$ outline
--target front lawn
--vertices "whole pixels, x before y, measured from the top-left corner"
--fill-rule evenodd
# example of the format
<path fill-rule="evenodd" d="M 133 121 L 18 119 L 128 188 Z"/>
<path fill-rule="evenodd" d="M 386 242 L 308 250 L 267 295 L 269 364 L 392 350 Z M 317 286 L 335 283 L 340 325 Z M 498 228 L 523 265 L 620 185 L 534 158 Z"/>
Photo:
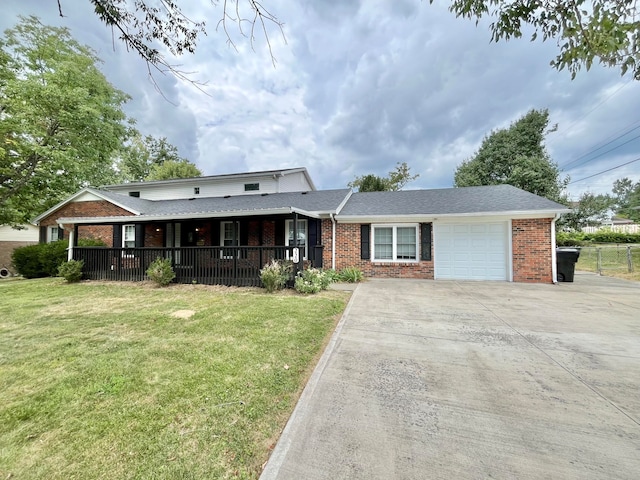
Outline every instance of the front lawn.
<path fill-rule="evenodd" d="M 349 298 L 345 292 L 329 291 L 313 296 L 300 296 L 289 291 L 268 295 L 263 290 L 181 285 L 160 289 L 145 284 L 84 282 L 70 286 L 58 278 L 0 283 L 0 478 L 31 479 L 128 479 L 196 479 L 257 478 L 306 381 Z"/>

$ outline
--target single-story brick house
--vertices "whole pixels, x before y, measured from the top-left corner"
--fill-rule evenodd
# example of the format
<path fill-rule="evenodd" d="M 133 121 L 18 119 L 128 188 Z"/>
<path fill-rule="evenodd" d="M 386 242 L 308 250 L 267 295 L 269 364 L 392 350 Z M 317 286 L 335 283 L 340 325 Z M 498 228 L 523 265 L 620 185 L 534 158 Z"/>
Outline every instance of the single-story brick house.
<path fill-rule="evenodd" d="M 91 278 L 141 280 L 149 263 L 159 256 L 171 258 L 179 281 L 187 282 L 259 285 L 258 270 L 273 258 L 295 260 L 298 268 L 305 264 L 338 269 L 355 265 L 371 277 L 403 277 L 433 279 L 463 279 L 550 283 L 555 281 L 555 221 L 560 214 L 569 211 L 564 206 L 508 185 L 390 192 L 353 193 L 350 189 L 317 190 L 305 168 L 298 168 L 164 181 L 133 183 L 82 190 L 35 219 L 41 230 L 41 238 L 49 238 L 53 232 L 62 232 L 71 242 L 70 258 L 85 259 L 85 273 Z M 107 247 L 76 247 L 78 238 L 100 239 Z"/>

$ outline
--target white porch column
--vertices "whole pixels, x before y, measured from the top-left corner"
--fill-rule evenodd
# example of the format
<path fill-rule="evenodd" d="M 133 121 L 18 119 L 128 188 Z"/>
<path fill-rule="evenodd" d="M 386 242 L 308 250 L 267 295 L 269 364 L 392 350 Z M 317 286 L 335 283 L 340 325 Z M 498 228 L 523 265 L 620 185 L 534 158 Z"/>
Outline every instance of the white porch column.
<path fill-rule="evenodd" d="M 68 250 L 68 256 L 67 260 L 69 261 L 73 259 L 73 251 L 75 240 L 74 236 L 75 230 L 75 228 L 71 228 L 69 232 L 69 240 L 68 247 L 67 252 Z"/>

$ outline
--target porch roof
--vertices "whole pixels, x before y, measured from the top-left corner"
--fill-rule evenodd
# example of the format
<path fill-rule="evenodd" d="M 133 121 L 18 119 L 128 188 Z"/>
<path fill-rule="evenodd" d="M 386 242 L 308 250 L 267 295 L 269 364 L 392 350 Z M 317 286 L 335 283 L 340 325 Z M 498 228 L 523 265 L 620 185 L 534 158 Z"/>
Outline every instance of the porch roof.
<path fill-rule="evenodd" d="M 327 217 L 332 213 L 336 213 L 346 201 L 351 193 L 350 189 L 331 190 L 253 195 L 247 195 L 168 200 L 147 200 L 102 190 L 94 190 L 103 198 L 116 204 L 126 207 L 131 211 L 135 211 L 136 216 L 84 217 L 70 217 L 57 219 L 59 224 L 116 223 L 139 221 L 161 221 L 216 217 L 253 216 L 261 216 L 296 213 L 315 218 Z"/>

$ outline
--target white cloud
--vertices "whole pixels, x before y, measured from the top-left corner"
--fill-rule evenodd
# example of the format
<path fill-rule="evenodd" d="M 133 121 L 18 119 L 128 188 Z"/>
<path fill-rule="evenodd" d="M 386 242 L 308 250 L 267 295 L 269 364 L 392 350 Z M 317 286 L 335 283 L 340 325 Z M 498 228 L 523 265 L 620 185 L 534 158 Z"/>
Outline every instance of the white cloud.
<path fill-rule="evenodd" d="M 384 175 L 404 160 L 422 177 L 409 188 L 450 186 L 456 166 L 475 152 L 484 136 L 494 129 L 507 126 L 532 108 L 548 108 L 558 131 L 548 136 L 549 153 L 562 167 L 637 120 L 640 103 L 637 81 L 617 90 L 629 80 L 620 78 L 617 71 L 596 66 L 571 81 L 569 73 L 552 70 L 548 63 L 556 53 L 556 43 L 530 42 L 524 39 L 492 44 L 487 24 L 454 18 L 443 1 L 433 4 L 411 0 L 340 1 L 301 0 L 294 3 L 274 0 L 268 6 L 284 24 L 286 44 L 272 24 L 268 33 L 277 66 L 272 65 L 266 42 L 258 30 L 253 44 L 231 29 L 237 51 L 226 44 L 224 33 L 214 31 L 221 12 L 206 2 L 184 1 L 190 17 L 207 20 L 208 35 L 201 38 L 195 55 L 178 58 L 183 70 L 193 72 L 193 78 L 208 82 L 204 93 L 170 76 L 154 75 L 167 101 L 157 93 L 148 78 L 145 64 L 133 53 L 128 51 L 93 14 L 89 2 L 62 1 L 67 18 L 59 19 L 54 1 L 45 9 L 38 0 L 15 1 L 4 7 L 0 28 L 10 27 L 20 14 L 39 14 L 44 22 L 68 26 L 79 41 L 91 45 L 105 61 L 103 70 L 110 81 L 133 97 L 126 109 L 143 133 L 164 136 L 207 174 L 307 166 L 319 188 L 341 188 L 356 175 L 371 173 Z M 576 180 L 640 156 L 640 140 L 567 171 Z M 570 187 L 575 195 L 585 188 L 607 191 L 614 179 L 627 175 L 639 180 L 640 162 Z"/>

